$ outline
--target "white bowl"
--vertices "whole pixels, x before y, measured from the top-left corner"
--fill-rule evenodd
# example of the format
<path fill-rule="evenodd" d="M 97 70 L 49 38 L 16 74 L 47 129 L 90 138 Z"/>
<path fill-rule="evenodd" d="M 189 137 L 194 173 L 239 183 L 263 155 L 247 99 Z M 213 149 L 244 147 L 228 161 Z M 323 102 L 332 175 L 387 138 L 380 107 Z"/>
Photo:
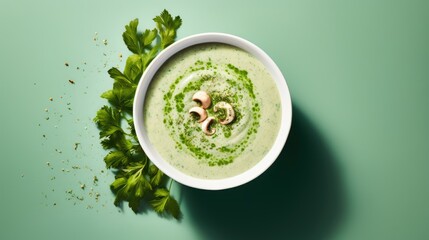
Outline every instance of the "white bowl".
<path fill-rule="evenodd" d="M 251 42 L 236 36 L 222 33 L 204 33 L 187 37 L 174 43 L 164 50 L 151 62 L 142 76 L 136 91 L 133 107 L 133 116 L 136 133 L 141 146 L 151 161 L 168 176 L 180 183 L 194 188 L 210 190 L 218 190 L 232 188 L 246 183 L 252 180 L 261 174 L 276 160 L 284 146 L 291 126 L 292 112 L 292 107 L 290 95 L 286 82 L 281 72 L 275 63 L 265 52 Z M 282 108 L 280 129 L 273 145 L 269 151 L 255 166 L 240 174 L 232 177 L 221 179 L 201 179 L 190 176 L 180 171 L 172 166 L 162 158 L 148 139 L 144 125 L 143 112 L 144 102 L 148 88 L 152 79 L 160 67 L 171 57 L 178 52 L 188 47 L 203 43 L 222 43 L 231 45 L 242 49 L 251 54 L 264 64 L 268 71 L 272 76 L 279 91 Z"/>

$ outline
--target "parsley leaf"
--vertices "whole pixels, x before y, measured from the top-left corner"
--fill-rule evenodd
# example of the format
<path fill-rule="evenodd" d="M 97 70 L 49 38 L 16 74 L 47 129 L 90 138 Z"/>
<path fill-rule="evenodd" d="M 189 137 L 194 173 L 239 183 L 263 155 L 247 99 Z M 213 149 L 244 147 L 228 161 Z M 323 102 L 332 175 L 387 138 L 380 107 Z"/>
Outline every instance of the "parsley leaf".
<path fill-rule="evenodd" d="M 138 19 L 134 19 L 129 23 L 130 24 L 125 26 L 126 31 L 124 32 L 122 36 L 124 41 L 126 45 L 130 51 L 136 54 L 142 54 L 143 50 L 140 43 L 138 34 L 137 33 L 137 27 L 139 22 Z"/>
<path fill-rule="evenodd" d="M 167 189 L 161 188 L 157 188 L 154 194 L 155 198 L 151 201 L 150 202 L 155 211 L 161 214 L 166 212 L 172 215 L 175 219 L 180 219 L 181 215 L 181 212 L 178 204 L 176 200 L 172 197 Z"/>
<path fill-rule="evenodd" d="M 164 10 L 161 14 L 153 19 L 156 23 L 161 36 L 161 47 L 164 48 L 173 43 L 176 36 L 177 29 L 181 26 L 182 22 L 182 19 L 178 16 L 177 16 L 173 19 L 171 15 L 169 14 L 167 10 Z"/>
<path fill-rule="evenodd" d="M 145 69 L 148 65 L 156 56 L 157 55 L 160 48 L 160 45 L 155 45 L 151 50 L 144 55 L 143 54 L 142 59 L 143 66 Z"/>
<path fill-rule="evenodd" d="M 156 28 L 152 30 L 146 29 L 145 31 L 142 35 L 142 43 L 144 47 L 150 46 L 155 39 L 156 39 L 158 32 Z"/>
<path fill-rule="evenodd" d="M 126 62 L 126 64 L 124 70 L 124 75 L 129 79 L 132 84 L 136 86 L 138 82 L 140 79 L 145 67 L 142 60 L 142 55 L 132 54 L 134 55 L 129 56 Z"/>
<path fill-rule="evenodd" d="M 163 175 L 164 175 L 162 171 L 158 169 L 155 165 L 151 165 L 149 168 L 150 182 L 153 186 L 157 186 L 161 183 Z"/>
<path fill-rule="evenodd" d="M 118 131 L 121 132 L 123 131 L 120 125 L 121 120 L 119 111 L 117 109 L 106 106 L 103 106 L 97 113 L 95 118 L 94 119 L 97 125 L 100 130 L 100 138 L 106 137 L 111 135 Z"/>
<path fill-rule="evenodd" d="M 132 119 L 128 119 L 127 122 L 129 126 L 130 131 L 133 137 L 135 137 L 136 143 L 138 140 L 136 134 L 134 123 L 134 120 Z"/>
<path fill-rule="evenodd" d="M 140 202 L 143 198 L 146 192 L 152 191 L 152 187 L 144 175 L 144 172 L 146 164 L 139 162 L 135 162 L 129 164 L 127 168 L 122 169 L 117 176 L 115 181 L 111 185 L 112 191 L 116 193 L 115 205 L 119 205 L 122 200 L 126 200 L 129 202 L 129 206 L 133 209 L 134 213 L 139 211 Z"/>
<path fill-rule="evenodd" d="M 112 151 L 107 155 L 105 156 L 104 160 L 106 164 L 106 167 L 109 168 L 113 167 L 114 168 L 120 168 L 123 166 L 128 164 L 129 162 L 129 157 L 125 155 L 122 151 Z"/>
<path fill-rule="evenodd" d="M 122 132 L 116 132 L 111 135 L 102 139 L 101 143 L 102 147 L 107 150 L 110 149 L 114 149 L 119 150 L 125 152 L 130 151 L 133 147 L 133 145 L 131 141 L 126 138 L 124 133 Z"/>
<path fill-rule="evenodd" d="M 109 69 L 108 72 L 111 78 L 115 80 L 115 83 L 118 83 L 122 85 L 123 86 L 132 86 L 133 84 L 129 79 L 128 77 L 121 73 L 118 69 L 113 67 L 114 68 Z"/>
<path fill-rule="evenodd" d="M 101 95 L 101 97 L 107 99 L 112 106 L 116 107 L 117 108 L 119 112 L 126 111 L 131 112 L 133 104 L 134 96 L 136 88 L 134 87 L 121 87 L 119 84 L 115 83 L 112 90 L 109 90 L 105 92 Z"/>

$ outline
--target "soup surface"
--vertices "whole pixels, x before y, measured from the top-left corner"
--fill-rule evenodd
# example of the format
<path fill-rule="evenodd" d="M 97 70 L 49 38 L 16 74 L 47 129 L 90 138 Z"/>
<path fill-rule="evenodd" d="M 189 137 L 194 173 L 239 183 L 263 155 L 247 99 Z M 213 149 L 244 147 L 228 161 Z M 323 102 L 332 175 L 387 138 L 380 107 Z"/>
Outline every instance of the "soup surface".
<path fill-rule="evenodd" d="M 277 136 L 281 120 L 281 107 L 279 94 L 273 79 L 262 63 L 250 54 L 236 47 L 218 43 L 209 43 L 193 46 L 185 49 L 175 55 L 160 68 L 149 86 L 144 106 L 144 122 L 148 137 L 159 154 L 174 167 L 187 174 L 198 178 L 209 179 L 219 179 L 237 175 L 249 169 L 259 162 L 271 148 Z"/>

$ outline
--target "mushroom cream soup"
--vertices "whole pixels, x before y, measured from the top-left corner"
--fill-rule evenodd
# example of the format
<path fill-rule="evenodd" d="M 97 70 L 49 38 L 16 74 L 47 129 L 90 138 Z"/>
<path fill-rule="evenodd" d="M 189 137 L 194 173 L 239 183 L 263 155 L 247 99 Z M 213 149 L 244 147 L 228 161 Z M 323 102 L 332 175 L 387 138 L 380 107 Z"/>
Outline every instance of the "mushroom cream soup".
<path fill-rule="evenodd" d="M 275 83 L 270 74 L 259 60 L 243 50 L 229 45 L 217 43 L 207 43 L 186 48 L 175 55 L 160 68 L 150 84 L 144 104 L 144 122 L 148 138 L 160 155 L 174 167 L 187 174 L 198 178 L 209 179 L 217 179 L 231 177 L 244 172 L 259 162 L 271 148 L 277 136 L 281 120 L 281 110 L 280 97 Z"/>

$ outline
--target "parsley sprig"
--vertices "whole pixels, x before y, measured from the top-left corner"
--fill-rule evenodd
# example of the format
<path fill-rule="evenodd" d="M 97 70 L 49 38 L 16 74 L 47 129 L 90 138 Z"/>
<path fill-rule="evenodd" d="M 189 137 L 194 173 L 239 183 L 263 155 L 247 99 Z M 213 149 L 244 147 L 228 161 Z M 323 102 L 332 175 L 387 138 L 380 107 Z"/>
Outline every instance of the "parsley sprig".
<path fill-rule="evenodd" d="M 181 216 L 179 204 L 170 194 L 172 179 L 168 184 L 168 179 L 148 158 L 140 146 L 135 132 L 132 115 L 133 100 L 137 85 L 144 71 L 157 54 L 172 43 L 176 37 L 176 32 L 183 22 L 179 16 L 173 18 L 168 11 L 164 10 L 161 14 L 153 19 L 157 27 L 151 30 L 147 28 L 143 33 L 137 30 L 139 22 L 136 18 L 125 26 L 125 31 L 122 36 L 127 47 L 132 53 L 127 59 L 123 72 L 114 67 L 108 70 L 110 77 L 114 80 L 112 89 L 103 93 L 101 97 L 107 100 L 109 104 L 104 106 L 98 111 L 94 120 L 99 130 L 102 148 L 111 151 L 105 156 L 104 161 L 107 168 L 114 169 L 115 181 L 110 185 L 111 189 L 116 196 L 114 203 L 117 207 L 124 202 L 128 202 L 130 208 L 136 213 L 142 210 L 142 206 L 150 206 L 158 213 L 162 215 L 170 215 L 177 219 Z M 167 190 L 166 184 L 170 185 Z"/>

